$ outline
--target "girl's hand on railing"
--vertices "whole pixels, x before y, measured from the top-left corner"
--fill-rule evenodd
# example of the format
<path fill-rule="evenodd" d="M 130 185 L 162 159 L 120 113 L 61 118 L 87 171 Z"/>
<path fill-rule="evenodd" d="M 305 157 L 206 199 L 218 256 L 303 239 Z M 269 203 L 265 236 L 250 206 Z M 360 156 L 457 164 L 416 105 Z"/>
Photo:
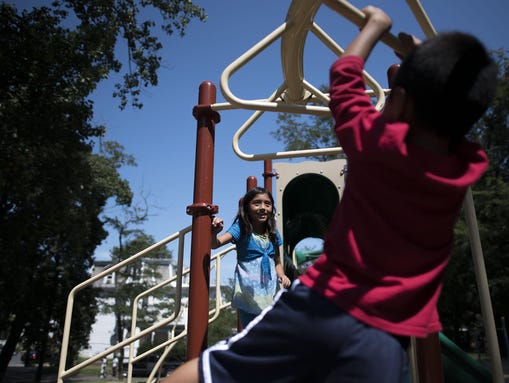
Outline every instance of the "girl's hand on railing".
<path fill-rule="evenodd" d="M 211 231 L 213 235 L 216 235 L 223 230 L 224 224 L 223 219 L 222 219 L 219 217 L 213 217 L 211 224 Z"/>
<path fill-rule="evenodd" d="M 291 283 L 290 279 L 285 275 L 280 275 L 282 276 L 278 276 L 278 282 L 285 288 L 286 288 L 290 287 Z"/>

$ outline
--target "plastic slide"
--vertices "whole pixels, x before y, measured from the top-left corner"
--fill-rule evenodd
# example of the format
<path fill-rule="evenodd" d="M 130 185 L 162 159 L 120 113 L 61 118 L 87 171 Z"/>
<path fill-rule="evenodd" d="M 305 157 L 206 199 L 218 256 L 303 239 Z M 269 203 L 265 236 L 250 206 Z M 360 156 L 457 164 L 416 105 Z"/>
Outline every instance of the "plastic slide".
<path fill-rule="evenodd" d="M 444 372 L 444 379 L 445 383 L 492 383 L 492 374 L 488 369 L 465 352 L 441 332 L 439 335 L 441 345 L 442 361 Z"/>

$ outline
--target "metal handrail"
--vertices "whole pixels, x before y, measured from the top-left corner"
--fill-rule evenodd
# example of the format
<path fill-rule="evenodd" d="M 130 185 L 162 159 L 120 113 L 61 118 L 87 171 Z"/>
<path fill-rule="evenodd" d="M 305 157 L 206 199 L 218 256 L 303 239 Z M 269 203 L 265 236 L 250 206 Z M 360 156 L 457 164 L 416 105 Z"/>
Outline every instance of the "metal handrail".
<path fill-rule="evenodd" d="M 191 231 L 192 226 L 188 226 L 145 249 L 92 277 L 73 288 L 69 294 L 63 333 L 59 368 L 57 382 L 63 383 L 64 379 L 77 373 L 82 369 L 125 346 L 130 345 L 127 378 L 127 383 L 131 383 L 132 377 L 132 364 L 137 361 L 162 348 L 166 347 L 164 352 L 154 367 L 148 381 L 151 381 L 167 355 L 172 349 L 176 342 L 187 335 L 186 330 L 174 337 L 177 322 L 172 328 L 172 337 L 167 341 L 135 357 L 133 343 L 156 330 L 175 321 L 183 314 L 182 301 L 182 278 L 189 273 L 189 268 L 183 270 L 184 239 L 186 234 Z M 179 239 L 176 275 L 141 293 L 134 298 L 132 315 L 131 336 L 82 362 L 66 370 L 65 365 L 70 334 L 74 298 L 79 291 L 92 285 L 97 281 L 138 260 L 151 251 L 163 246 L 177 239 Z M 137 309 L 139 300 L 157 290 L 175 282 L 176 282 L 175 301 L 176 305 L 173 315 L 143 330 L 136 334 Z M 216 308 L 210 312 L 212 316 L 209 323 L 217 318 L 221 310 L 229 306 L 230 302 L 222 303 L 220 291 L 220 263 L 226 254 L 236 249 L 235 244 L 211 256 L 211 261 L 217 261 L 211 266 L 216 268 L 216 302 Z"/>
<path fill-rule="evenodd" d="M 175 305 L 174 314 L 165 320 L 169 323 L 181 316 L 182 286 L 182 282 L 183 276 L 188 274 L 190 270 L 183 271 L 183 264 L 184 242 L 185 238 L 183 233 L 179 238 L 178 246 L 178 257 L 176 275 L 168 280 L 164 281 L 141 293 L 133 300 L 131 328 L 131 335 L 136 333 L 136 328 L 138 308 L 138 304 L 139 300 L 146 296 L 151 294 L 155 291 L 168 285 L 176 281 Z M 144 357 L 146 353 L 136 358 L 134 356 L 134 342 L 131 342 L 129 348 L 128 368 L 127 377 L 127 382 L 130 383 L 132 375 L 134 362 Z M 161 327 L 158 323 L 157 326 L 152 326 L 138 334 L 138 336 L 143 336 L 153 331 L 152 328 L 156 329 Z M 159 367 L 159 366 L 163 359 L 159 359 L 155 367 Z M 175 322 L 175 328 L 177 322 Z"/>
<path fill-rule="evenodd" d="M 147 381 L 151 381 L 171 349 L 179 339 L 187 335 L 187 322 L 186 329 L 180 333 L 177 337 L 171 336 L 167 341 L 157 345 L 134 358 L 134 346 L 132 342 L 130 348 L 130 352 L 128 364 L 128 370 L 127 383 L 131 383 L 132 373 L 132 364 L 165 347 L 165 350 L 154 366 L 152 371 Z M 220 285 L 219 281 L 221 280 L 220 269 L 221 261 L 226 254 L 236 249 L 235 244 L 215 254 L 211 258 L 211 262 L 216 261 L 210 267 L 216 269 L 216 308 L 214 311 L 214 315 L 209 321 L 209 323 L 216 319 L 222 309 L 229 306 L 229 302 L 223 306 L 220 291 Z M 131 334 L 136 333 L 136 326 L 138 301 L 145 296 L 149 295 L 155 291 L 177 280 L 177 290 L 182 291 L 178 288 L 178 284 L 181 283 L 183 276 L 189 274 L 190 270 L 188 267 L 186 270 L 178 269 L 181 271 L 173 278 L 163 282 L 139 294 L 133 302 L 133 306 L 131 330 Z M 164 321 L 164 323 L 171 321 L 182 315 L 183 311 L 181 303 L 181 297 L 177 293 L 175 300 L 178 310 L 176 308 L 172 320 L 169 318 Z M 157 324 L 152 326 L 140 332 L 143 336 L 163 326 L 162 321 Z M 181 274 L 179 278 L 178 274 Z"/>
<path fill-rule="evenodd" d="M 191 231 L 191 226 L 189 226 L 171 235 L 128 258 L 92 277 L 74 287 L 70 292 L 68 296 L 62 341 L 58 375 L 58 382 L 63 383 L 63 379 L 76 373 L 83 368 L 119 349 L 129 344 L 130 339 L 125 340 L 82 362 L 67 370 L 65 368 L 69 343 L 71 325 L 72 321 L 72 315 L 74 303 L 74 299 L 77 293 L 83 289 L 90 286 L 97 281 L 138 260 L 151 251 L 163 246 L 172 241 Z M 131 341 L 135 341 L 144 335 L 143 333 Z"/>

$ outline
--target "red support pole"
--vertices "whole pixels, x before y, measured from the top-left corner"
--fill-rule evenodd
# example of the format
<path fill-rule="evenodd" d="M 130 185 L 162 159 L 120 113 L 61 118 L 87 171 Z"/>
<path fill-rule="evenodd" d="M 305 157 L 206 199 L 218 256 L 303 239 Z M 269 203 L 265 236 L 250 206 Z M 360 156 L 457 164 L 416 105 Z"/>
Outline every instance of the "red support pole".
<path fill-rule="evenodd" d="M 272 195 L 272 178 L 275 174 L 273 172 L 272 164 L 272 160 L 268 159 L 264 161 L 264 171 L 263 175 L 264 179 L 264 188 L 267 189 Z"/>
<path fill-rule="evenodd" d="M 415 347 L 416 348 L 415 352 L 416 354 L 419 383 L 444 383 L 441 349 L 439 337 L 439 333 L 432 333 L 426 338 L 416 338 Z"/>
<path fill-rule="evenodd" d="M 215 126 L 220 120 L 219 114 L 211 109 L 211 105 L 216 102 L 216 89 L 213 83 L 206 81 L 201 84 L 199 90 L 199 104 L 193 108 L 193 114 L 197 121 L 197 130 L 194 189 L 193 205 L 187 206 L 187 213 L 193 216 L 192 221 L 192 230 L 190 276 L 188 326 L 187 359 L 196 358 L 207 346 L 208 313 L 209 309 L 209 295 L 211 239 L 211 216 L 218 211 L 217 206 L 212 204 L 213 176 Z"/>
<path fill-rule="evenodd" d="M 249 176 L 246 180 L 246 192 L 258 186 L 256 177 L 252 176 Z"/>

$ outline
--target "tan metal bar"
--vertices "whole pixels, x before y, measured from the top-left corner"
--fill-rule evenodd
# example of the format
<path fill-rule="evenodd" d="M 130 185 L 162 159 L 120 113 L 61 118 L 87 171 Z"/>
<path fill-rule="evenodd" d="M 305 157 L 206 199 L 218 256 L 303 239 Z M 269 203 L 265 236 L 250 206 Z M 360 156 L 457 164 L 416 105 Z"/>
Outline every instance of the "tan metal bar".
<path fill-rule="evenodd" d="M 183 276 L 188 274 L 190 270 L 183 271 L 183 262 L 184 254 L 185 236 L 186 232 L 179 232 L 178 253 L 176 275 L 168 280 L 158 284 L 136 296 L 133 302 L 131 322 L 131 340 L 135 333 L 136 335 L 137 321 L 138 303 L 140 299 L 151 294 L 159 289 L 168 285 L 176 281 L 175 292 L 175 303 L 174 314 L 165 319 L 170 323 L 181 315 L 182 285 Z M 133 363 L 135 361 L 134 354 L 134 342 L 131 342 L 129 346 L 128 368 L 127 383 L 130 383 L 132 377 Z M 160 364 L 161 360 L 157 361 L 156 366 Z"/>
<path fill-rule="evenodd" d="M 63 333 L 58 374 L 58 383 L 63 383 L 63 379 L 76 373 L 82 368 L 87 366 L 122 347 L 128 344 L 117 345 L 100 353 L 93 357 L 67 370 L 65 369 L 71 328 L 74 299 L 77 293 L 83 289 L 91 285 L 97 281 L 139 259 L 151 251 L 168 243 L 178 238 L 182 232 L 187 232 L 191 230 L 191 226 L 171 235 L 121 262 L 105 270 L 93 277 L 81 283 L 72 289 L 69 294 L 66 310 Z"/>
<path fill-rule="evenodd" d="M 147 383 L 154 381 L 154 378 L 160 367 L 164 362 L 167 356 L 178 340 L 188 335 L 187 326 L 176 338 L 174 335 L 176 325 L 176 321 L 172 331 L 172 337 L 165 342 L 156 346 L 142 354 L 137 356 L 134 361 L 141 359 L 155 352 L 164 347 L 165 349 L 163 353 L 154 366 L 152 371 L 147 379 Z M 215 305 L 216 309 L 212 310 L 214 315 L 208 321 L 209 324 L 214 321 L 219 315 L 221 310 L 231 305 L 230 302 L 223 304 L 221 295 L 220 294 L 221 262 L 225 255 L 237 248 L 233 245 L 215 254 L 211 258 L 211 262 L 216 262 L 212 265 L 216 270 L 216 294 Z M 178 316 L 180 317 L 183 313 L 179 302 L 179 307 Z M 190 269 L 188 269 L 185 274 L 187 274 Z M 131 383 L 129 378 L 127 383 Z"/>
<path fill-rule="evenodd" d="M 419 0 L 406 0 L 407 4 L 411 10 L 414 16 L 419 24 L 425 35 L 428 38 L 435 36 L 437 33 L 426 13 Z"/>
<path fill-rule="evenodd" d="M 365 15 L 358 9 L 348 2 L 343 0 L 323 0 L 323 3 L 336 12 L 354 24 L 360 27 L 364 26 L 365 20 Z M 386 33 L 380 40 L 397 52 L 402 54 L 406 54 L 405 50 L 397 36 L 390 33 Z"/>
<path fill-rule="evenodd" d="M 308 96 L 303 85 L 304 75 L 303 60 L 304 48 L 308 31 L 312 26 L 315 15 L 321 4 L 321 0 L 308 0 L 304 1 L 292 1 L 286 16 L 287 27 L 288 33 L 283 34 L 281 38 L 281 63 L 284 77 L 287 88 L 285 95 L 285 100 L 292 103 L 305 100 Z"/>
<path fill-rule="evenodd" d="M 465 213 L 465 219 L 467 223 L 474 267 L 480 299 L 481 309 L 487 341 L 488 355 L 489 353 L 493 380 L 494 383 L 504 383 L 504 375 L 495 322 L 489 289 L 488 281 L 476 216 L 472 191 L 469 187 L 463 205 Z"/>

